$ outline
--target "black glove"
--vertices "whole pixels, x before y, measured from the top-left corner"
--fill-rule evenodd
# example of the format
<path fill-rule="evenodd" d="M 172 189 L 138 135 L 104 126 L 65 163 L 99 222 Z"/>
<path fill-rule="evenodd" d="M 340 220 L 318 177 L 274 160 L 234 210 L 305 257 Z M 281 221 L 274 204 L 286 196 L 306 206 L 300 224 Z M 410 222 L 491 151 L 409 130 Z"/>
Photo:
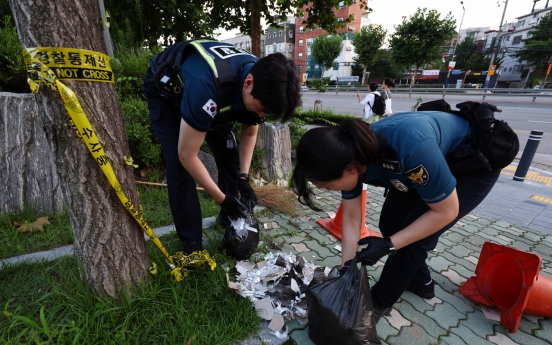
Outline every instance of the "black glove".
<path fill-rule="evenodd" d="M 248 208 L 235 197 L 226 194 L 224 201 L 219 205 L 226 210 L 227 214 L 230 219 L 235 220 L 239 218 L 246 218 L 247 216 L 245 212 Z"/>
<path fill-rule="evenodd" d="M 388 239 L 379 237 L 369 236 L 359 240 L 358 245 L 368 244 L 368 247 L 358 252 L 356 256 L 358 261 L 362 261 L 363 265 L 374 265 L 378 260 L 384 256 L 389 254 L 390 252 L 389 242 Z"/>
<path fill-rule="evenodd" d="M 494 113 L 496 112 L 500 112 L 503 110 L 498 109 L 495 105 L 484 102 L 479 105 L 474 112 L 475 118 L 478 122 L 485 122 L 494 118 Z"/>
<path fill-rule="evenodd" d="M 252 210 L 255 206 L 257 203 L 258 199 L 255 193 L 248 180 L 239 178 L 239 181 L 238 188 L 241 195 L 240 201 L 241 200 L 246 203 L 248 207 Z"/>

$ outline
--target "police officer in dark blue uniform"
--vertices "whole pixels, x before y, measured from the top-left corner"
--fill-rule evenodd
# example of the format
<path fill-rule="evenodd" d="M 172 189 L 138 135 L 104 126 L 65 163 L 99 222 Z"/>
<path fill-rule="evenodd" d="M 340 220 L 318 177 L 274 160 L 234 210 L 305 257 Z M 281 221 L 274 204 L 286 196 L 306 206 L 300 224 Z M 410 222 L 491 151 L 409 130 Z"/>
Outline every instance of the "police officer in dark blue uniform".
<path fill-rule="evenodd" d="M 300 201 L 312 208 L 317 209 L 312 199 L 312 190 L 308 185 L 307 179 L 318 187 L 342 192 L 342 261 L 345 267 L 355 256 L 365 264 L 372 265 L 384 256 L 388 256 L 379 281 L 372 288 L 376 320 L 388 313 L 404 291 L 410 291 L 425 299 L 434 298 L 434 285 L 426 261 L 428 252 L 436 247 L 439 236 L 449 229 L 478 205 L 490 191 L 499 176 L 500 169 L 488 171 L 479 170 L 463 174 L 453 174 L 449 168 L 446 157 L 464 144 L 471 133 L 470 122 L 462 117 L 439 111 L 423 111 L 398 114 L 369 125 L 360 120 L 345 120 L 339 126 L 311 129 L 301 139 L 297 148 L 297 163 L 292 180 Z M 388 190 L 379 221 L 379 227 L 383 237 L 367 237 L 360 240 L 361 219 L 362 183 L 384 187 Z M 365 244 L 369 246 L 357 253 L 359 246 Z"/>
<path fill-rule="evenodd" d="M 161 144 L 166 164 L 169 201 L 177 232 L 187 254 L 202 249 L 202 217 L 196 189 L 196 183 L 203 187 L 221 207 L 220 219 L 224 222 L 244 215 L 245 206 L 238 200 L 238 192 L 254 205 L 257 199 L 249 183 L 249 170 L 259 124 L 265 120 L 265 116 L 285 122 L 291 118 L 300 102 L 300 84 L 294 63 L 281 54 L 273 54 L 260 59 L 230 44 L 209 40 L 193 40 L 172 45 L 152 60 L 144 82 L 144 92 L 148 101 L 151 123 Z M 205 140 L 214 156 L 218 170 L 218 186 L 211 178 L 198 156 L 198 151 Z M 234 123 L 242 123 L 241 136 L 237 137 L 232 129 Z"/>

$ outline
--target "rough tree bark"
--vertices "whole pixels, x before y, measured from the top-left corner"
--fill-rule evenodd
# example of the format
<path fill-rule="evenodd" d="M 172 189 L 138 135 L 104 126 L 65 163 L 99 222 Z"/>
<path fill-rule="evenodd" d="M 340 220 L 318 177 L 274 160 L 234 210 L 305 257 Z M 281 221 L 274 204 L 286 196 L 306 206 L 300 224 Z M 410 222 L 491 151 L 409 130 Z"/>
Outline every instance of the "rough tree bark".
<path fill-rule="evenodd" d="M 36 98 L 45 126 L 45 130 L 52 138 L 52 150 L 54 154 L 64 201 L 68 212 L 75 239 L 75 251 L 82 265 L 85 281 L 98 291 L 115 297 L 148 278 L 147 268 L 148 264 L 145 243 L 141 228 L 120 202 L 105 176 L 83 143 L 76 135 L 71 126 L 60 96 L 44 86 L 40 88 Z M 8 0 L 13 13 L 19 35 L 23 48 L 38 47 L 65 47 L 91 50 L 106 54 L 102 31 L 98 0 L 53 1 L 49 0 Z M 138 208 L 138 199 L 132 167 L 124 164 L 123 156 L 130 156 L 126 132 L 120 106 L 117 99 L 114 84 L 94 82 L 62 81 L 71 88 L 80 102 L 113 167 L 122 189 L 134 206 Z"/>
<path fill-rule="evenodd" d="M 259 128 L 257 139 L 256 147 L 263 151 L 261 156 L 262 166 L 262 172 L 270 180 L 278 179 L 287 180 L 292 170 L 291 157 L 291 142 L 289 128 L 287 124 L 277 123 L 263 123 Z"/>
<path fill-rule="evenodd" d="M 50 145 L 51 140 L 44 131 L 43 121 L 39 113 L 35 98 L 30 94 L 19 94 L 0 92 L 0 182 L 0 212 L 17 212 L 28 206 L 37 214 L 63 212 L 63 206 L 61 190 L 56 167 L 54 163 Z"/>

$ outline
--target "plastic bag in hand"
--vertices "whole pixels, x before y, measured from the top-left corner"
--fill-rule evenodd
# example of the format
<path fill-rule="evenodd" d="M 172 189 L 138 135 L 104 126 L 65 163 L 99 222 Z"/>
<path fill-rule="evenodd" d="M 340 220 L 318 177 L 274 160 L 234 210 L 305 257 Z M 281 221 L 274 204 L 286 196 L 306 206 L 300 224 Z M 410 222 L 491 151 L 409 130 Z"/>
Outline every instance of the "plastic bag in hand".
<path fill-rule="evenodd" d="M 249 208 L 244 212 L 247 216 L 244 218 L 239 218 L 235 220 L 230 219 L 230 221 L 226 227 L 222 242 L 227 254 L 239 260 L 249 259 L 249 258 L 256 250 L 260 240 L 259 233 L 259 227 L 258 222 L 253 212 L 253 207 L 254 203 L 248 201 L 243 198 L 239 201 Z"/>
<path fill-rule="evenodd" d="M 317 345 L 354 345 L 359 344 L 368 345 L 381 343 L 377 335 L 374 319 L 372 298 L 365 266 L 357 267 L 357 260 L 353 259 L 349 268 L 340 277 L 336 267 L 331 271 L 329 277 L 323 276 L 323 270 L 316 269 L 314 277 L 306 291 L 309 323 L 309 337 Z"/>

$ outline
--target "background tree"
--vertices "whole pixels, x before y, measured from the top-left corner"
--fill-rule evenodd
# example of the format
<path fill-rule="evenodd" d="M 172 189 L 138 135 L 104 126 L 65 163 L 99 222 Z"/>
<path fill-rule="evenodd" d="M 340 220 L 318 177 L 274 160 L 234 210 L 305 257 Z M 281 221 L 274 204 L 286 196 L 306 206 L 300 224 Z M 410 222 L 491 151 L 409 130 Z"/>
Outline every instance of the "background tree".
<path fill-rule="evenodd" d="M 401 24 L 395 26 L 396 31 L 392 34 L 390 41 L 390 46 L 392 50 L 392 59 L 396 64 L 404 67 L 410 71 L 411 79 L 411 87 L 415 84 L 415 76 L 419 69 L 423 64 L 435 61 L 443 56 L 441 46 L 448 41 L 454 36 L 455 21 L 450 12 L 444 19 L 440 19 L 440 13 L 435 10 L 418 9 L 415 14 L 407 20 L 404 16 Z"/>
<path fill-rule="evenodd" d="M 342 50 L 343 44 L 343 37 L 340 35 L 322 35 L 315 38 L 311 46 L 311 55 L 315 63 L 319 65 L 322 69 L 322 77 L 324 77 L 324 73 L 328 70 L 334 66 L 334 62 L 340 54 Z"/>
<path fill-rule="evenodd" d="M 111 16 L 111 23 L 118 29 L 128 21 L 139 42 L 144 42 L 151 47 L 163 36 L 165 45 L 170 43 L 174 40 L 179 41 L 192 38 L 213 36 L 215 29 L 220 28 L 229 30 L 238 29 L 243 33 L 252 36 L 252 53 L 259 56 L 260 50 L 261 16 L 265 19 L 268 26 L 277 26 L 278 17 L 285 17 L 290 14 L 300 18 L 306 12 L 309 16 L 302 22 L 305 27 L 313 29 L 318 26 L 330 33 L 335 33 L 337 29 L 346 27 L 354 18 L 350 15 L 339 22 L 332 11 L 342 3 L 347 6 L 352 5 L 354 0 L 316 0 L 312 1 L 304 0 L 213 0 L 176 2 L 172 0 L 105 0 L 105 5 Z M 367 8 L 367 0 L 360 0 L 361 8 Z M 305 11 L 301 10 L 306 5 Z"/>
<path fill-rule="evenodd" d="M 36 100 L 43 115 L 45 131 L 50 137 L 65 205 L 74 235 L 74 250 L 81 263 L 84 280 L 99 292 L 119 298 L 123 292 L 135 288 L 148 278 L 148 263 L 143 232 L 135 220 L 124 208 L 95 160 L 73 129 L 59 94 L 44 86 L 37 93 Z M 106 53 L 98 0 L 77 0 L 64 2 L 63 6 L 49 0 L 38 0 L 31 2 L 9 0 L 22 47 L 63 47 L 89 50 Z M 117 99 L 114 84 L 94 82 L 64 81 L 63 83 L 72 89 L 79 101 L 106 153 L 122 189 L 134 206 L 138 207 L 138 198 L 132 166 L 124 164 L 123 156 L 130 156 L 121 109 Z M 6 121 L 18 121 L 11 117 Z M 44 18 L 49 18 L 46 26 Z"/>
<path fill-rule="evenodd" d="M 466 64 L 469 59 L 475 54 L 477 54 L 477 45 L 472 35 L 467 37 L 459 43 L 456 49 L 456 62 L 455 69 L 465 69 Z"/>
<path fill-rule="evenodd" d="M 476 54 L 471 55 L 471 57 L 466 61 L 465 66 L 465 70 L 476 71 L 487 71 L 489 67 L 490 63 L 490 58 L 485 57 L 483 54 Z M 497 55 L 494 60 L 493 64 L 495 64 L 497 69 L 499 69 L 504 59 L 504 55 Z"/>
<path fill-rule="evenodd" d="M 365 74 L 367 68 L 373 64 L 377 59 L 380 52 L 380 49 L 384 42 L 387 32 L 380 24 L 371 24 L 367 27 L 362 27 L 360 32 L 353 34 L 352 43 L 355 48 L 355 52 L 356 56 L 352 59 L 358 64 L 363 65 L 362 78 L 362 85 L 366 85 Z"/>
<path fill-rule="evenodd" d="M 11 15 L 6 14 L 0 18 L 0 91 L 6 91 L 18 93 L 27 93 L 31 91 L 26 80 L 26 70 L 21 51 L 21 46 L 13 20 Z"/>
<path fill-rule="evenodd" d="M 393 63 L 391 59 L 391 52 L 385 49 L 380 49 L 377 60 L 373 63 L 370 69 L 370 78 L 389 78 L 393 79 L 402 77 L 404 73 L 402 68 Z"/>
<path fill-rule="evenodd" d="M 518 61 L 526 61 L 535 67 L 535 73 L 542 77 L 544 77 L 548 67 L 548 63 L 552 63 L 552 14 L 548 13 L 547 15 L 541 18 L 540 23 L 531 30 L 528 33 L 529 38 L 521 40 L 524 42 L 524 46 L 512 55 L 518 58 Z"/>

